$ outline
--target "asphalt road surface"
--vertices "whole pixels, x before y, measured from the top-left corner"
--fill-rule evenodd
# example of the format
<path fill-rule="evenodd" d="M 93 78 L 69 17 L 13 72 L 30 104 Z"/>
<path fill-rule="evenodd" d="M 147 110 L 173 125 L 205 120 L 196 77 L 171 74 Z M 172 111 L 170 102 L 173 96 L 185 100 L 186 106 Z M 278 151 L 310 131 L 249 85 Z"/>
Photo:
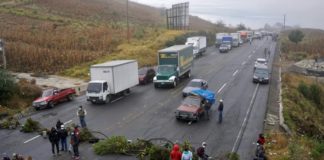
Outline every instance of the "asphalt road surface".
<path fill-rule="evenodd" d="M 175 119 L 174 112 L 181 102 L 182 98 L 182 90 L 190 79 L 185 79 L 175 88 L 155 89 L 152 84 L 132 88 L 131 94 L 115 101 L 109 104 L 101 105 L 93 105 L 86 101 L 85 96 L 75 98 L 74 101 L 60 104 L 52 109 L 42 110 L 33 115 L 32 118 L 39 121 L 43 126 L 49 128 L 55 125 L 57 120 L 59 119 L 67 124 L 72 123 L 79 123 L 76 113 L 78 105 L 83 105 L 87 111 L 86 121 L 89 129 L 101 132 L 108 136 L 117 135 L 121 135 L 125 136 L 129 139 L 144 138 L 159 138 L 163 137 L 173 141 L 177 141 L 182 142 L 188 139 L 194 147 L 199 147 L 203 141 L 207 142 L 207 153 L 213 156 L 218 156 L 230 152 L 237 152 L 241 159 L 252 159 L 255 149 L 254 143 L 257 139 L 258 135 L 263 129 L 269 85 L 261 85 L 252 83 L 252 78 L 254 62 L 257 58 L 264 57 L 264 48 L 271 48 L 271 56 L 269 65 L 272 64 L 272 60 L 276 44 L 270 40 L 254 40 L 251 46 L 248 42 L 239 48 L 235 48 L 228 53 L 219 53 L 215 47 L 208 48 L 204 56 L 195 60 L 191 78 L 202 78 L 208 81 L 209 85 L 209 89 L 216 92 L 218 101 L 221 97 L 224 101 L 223 124 L 217 124 L 218 117 L 217 110 L 218 102 L 212 106 L 210 120 L 202 119 L 196 123 L 190 123 L 183 121 L 178 121 Z M 52 155 L 49 141 L 34 133 L 30 134 L 21 133 L 17 130 L 0 130 L 0 153 L 8 153 L 6 154 L 19 153 L 25 155 L 30 155 L 37 160 L 55 159 Z M 116 156 L 107 156 L 103 157 L 95 156 L 90 144 L 83 144 L 80 146 L 81 154 L 81 158 L 90 160 L 101 159 L 137 159 L 134 157 Z"/>

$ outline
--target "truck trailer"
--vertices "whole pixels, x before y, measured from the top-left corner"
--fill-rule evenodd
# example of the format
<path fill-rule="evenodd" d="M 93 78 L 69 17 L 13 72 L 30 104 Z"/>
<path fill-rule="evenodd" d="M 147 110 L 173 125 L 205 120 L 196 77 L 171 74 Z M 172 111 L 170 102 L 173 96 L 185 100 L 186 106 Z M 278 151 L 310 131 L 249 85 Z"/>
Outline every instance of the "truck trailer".
<path fill-rule="evenodd" d="M 207 45 L 207 38 L 203 36 L 199 36 L 195 37 L 188 37 L 186 43 L 184 44 L 193 46 L 193 53 L 194 57 L 201 56 L 202 56 L 202 54 L 206 51 Z"/>
<path fill-rule="evenodd" d="M 92 103 L 107 103 L 111 101 L 113 97 L 129 94 L 130 88 L 135 86 L 139 83 L 138 76 L 138 64 L 136 60 L 118 60 L 114 61 L 107 62 L 100 64 L 92 65 L 90 69 L 90 74 L 91 80 L 88 85 L 86 93 L 87 101 L 90 101 Z"/>
<path fill-rule="evenodd" d="M 189 45 L 176 45 L 168 48 L 163 49 L 159 51 L 158 52 L 158 65 L 156 75 L 153 80 L 154 86 L 156 88 L 167 85 L 172 85 L 170 86 L 176 87 L 178 83 L 182 77 L 190 77 L 191 75 L 191 71 L 193 64 L 193 46 Z"/>

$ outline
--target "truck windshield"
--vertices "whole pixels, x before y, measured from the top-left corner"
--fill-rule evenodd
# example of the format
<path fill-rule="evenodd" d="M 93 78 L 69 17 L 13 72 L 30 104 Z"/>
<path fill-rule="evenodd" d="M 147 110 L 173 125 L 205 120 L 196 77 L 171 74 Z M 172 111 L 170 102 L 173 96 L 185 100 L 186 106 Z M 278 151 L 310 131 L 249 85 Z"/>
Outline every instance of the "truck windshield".
<path fill-rule="evenodd" d="M 158 73 L 163 74 L 169 74 L 175 72 L 175 67 L 170 65 L 166 66 L 158 66 Z"/>
<path fill-rule="evenodd" d="M 51 89 L 49 90 L 44 90 L 42 94 L 42 97 L 46 97 L 54 95 L 53 94 L 53 90 Z"/>
<path fill-rule="evenodd" d="M 89 83 L 88 85 L 87 92 L 92 93 L 99 93 L 102 89 L 101 90 L 102 86 L 102 83 Z"/>
<path fill-rule="evenodd" d="M 264 68 L 256 68 L 255 73 L 257 76 L 262 76 L 263 77 L 268 75 L 268 69 Z"/>
<path fill-rule="evenodd" d="M 187 97 L 187 99 L 186 97 L 182 103 L 183 104 L 192 106 L 192 105 L 196 106 L 200 106 L 200 99 L 199 98 Z"/>

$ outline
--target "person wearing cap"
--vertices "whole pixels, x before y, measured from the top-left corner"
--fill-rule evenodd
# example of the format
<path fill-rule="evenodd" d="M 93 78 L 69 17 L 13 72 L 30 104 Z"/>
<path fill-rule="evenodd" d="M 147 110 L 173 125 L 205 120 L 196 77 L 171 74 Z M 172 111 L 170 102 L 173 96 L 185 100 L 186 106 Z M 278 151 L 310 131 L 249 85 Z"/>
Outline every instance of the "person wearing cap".
<path fill-rule="evenodd" d="M 80 120 L 80 124 L 82 128 L 85 128 L 86 126 L 85 117 L 87 113 L 85 109 L 84 110 L 82 106 L 79 106 L 79 108 L 77 112 L 77 116 L 78 116 Z"/>
<path fill-rule="evenodd" d="M 73 153 L 73 158 L 79 158 L 79 148 L 78 150 L 79 143 L 79 139 L 74 130 L 73 132 L 72 130 L 71 135 L 71 139 L 70 144 L 72 145 L 73 151 L 74 155 Z"/>
<path fill-rule="evenodd" d="M 223 113 L 223 107 L 224 109 L 223 101 L 221 98 L 220 100 L 219 103 L 220 101 L 218 108 L 219 115 L 219 119 L 218 123 L 222 123 Z"/>
<path fill-rule="evenodd" d="M 205 152 L 207 144 L 206 142 L 202 142 L 202 144 L 197 150 L 197 154 L 199 158 L 199 160 L 208 160 L 209 157 Z"/>
<path fill-rule="evenodd" d="M 61 125 L 61 127 L 59 131 L 60 138 L 61 144 L 61 151 L 67 151 L 68 147 L 67 149 L 67 139 L 68 133 L 64 126 L 65 125 Z"/>

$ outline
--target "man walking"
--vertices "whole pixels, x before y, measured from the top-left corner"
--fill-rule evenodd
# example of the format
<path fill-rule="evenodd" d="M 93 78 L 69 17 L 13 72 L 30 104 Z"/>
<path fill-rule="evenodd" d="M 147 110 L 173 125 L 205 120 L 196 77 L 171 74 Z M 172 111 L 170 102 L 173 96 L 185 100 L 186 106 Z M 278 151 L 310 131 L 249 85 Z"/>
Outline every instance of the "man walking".
<path fill-rule="evenodd" d="M 219 114 L 219 121 L 217 122 L 222 123 L 222 119 L 223 109 L 224 105 L 223 107 L 223 101 L 221 98 L 220 101 L 218 108 Z"/>
<path fill-rule="evenodd" d="M 67 151 L 68 147 L 67 149 L 67 139 L 68 133 L 66 129 L 65 130 L 64 125 L 61 125 L 61 129 L 59 131 L 60 138 L 61 144 L 61 151 Z"/>
<path fill-rule="evenodd" d="M 55 149 L 56 147 L 57 154 L 58 156 L 59 154 L 59 141 L 60 139 L 59 134 L 55 128 L 53 126 L 49 134 L 49 140 L 51 143 L 53 156 L 57 155 L 55 154 Z"/>
<path fill-rule="evenodd" d="M 80 124 L 82 128 L 85 128 L 86 126 L 85 117 L 87 113 L 85 109 L 84 110 L 82 106 L 79 106 L 79 108 L 77 112 L 77 116 L 78 116 L 80 120 Z"/>

